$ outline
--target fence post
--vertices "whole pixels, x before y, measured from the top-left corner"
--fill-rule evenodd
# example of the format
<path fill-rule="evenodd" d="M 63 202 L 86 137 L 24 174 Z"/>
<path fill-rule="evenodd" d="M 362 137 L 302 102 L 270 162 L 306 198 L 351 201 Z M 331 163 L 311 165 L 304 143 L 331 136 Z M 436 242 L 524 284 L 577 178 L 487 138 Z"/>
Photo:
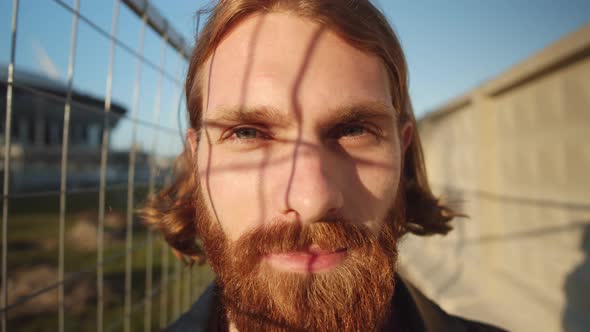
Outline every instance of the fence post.
<path fill-rule="evenodd" d="M 64 263 L 65 218 L 66 206 L 68 149 L 69 143 L 69 128 L 71 105 L 73 82 L 74 68 L 76 53 L 76 49 L 78 26 L 79 4 L 79 0 L 75 0 L 74 5 L 74 11 L 72 23 L 71 40 L 71 45 L 69 57 L 68 72 L 68 80 L 66 100 L 64 110 L 64 117 L 62 145 L 61 171 L 60 194 L 59 219 L 59 247 L 58 270 L 58 312 L 59 319 L 58 327 L 60 332 L 64 332 Z"/>
<path fill-rule="evenodd" d="M 160 317 L 159 328 L 164 329 L 167 325 L 168 302 L 168 273 L 169 257 L 168 252 L 169 250 L 165 241 L 162 239 L 160 240 L 161 246 L 161 273 L 162 275 L 160 281 L 161 292 L 160 297 Z"/>
<path fill-rule="evenodd" d="M 153 235 L 151 230 L 147 229 L 146 244 L 146 286 L 145 284 L 146 295 L 144 321 L 144 331 L 149 332 L 151 329 L 151 323 L 153 287 L 153 277 L 152 273 L 153 263 Z M 158 82 L 157 89 L 153 120 L 154 124 L 159 124 L 160 120 L 161 104 L 161 93 L 163 76 L 166 58 L 166 47 L 168 43 L 168 38 L 166 34 L 162 38 L 162 44 Z M 148 197 L 152 196 L 155 190 L 156 158 L 158 139 L 158 130 L 154 130 L 150 159 L 150 171 L 148 189 Z"/>
<path fill-rule="evenodd" d="M 147 24 L 147 15 L 145 11 L 142 17 L 142 24 L 138 49 L 138 61 L 136 69 L 136 76 L 134 85 L 133 106 L 132 114 L 131 118 L 132 122 L 132 134 L 131 145 L 129 153 L 128 183 L 127 192 L 127 216 L 126 243 L 125 284 L 124 331 L 129 332 L 131 328 L 132 298 L 132 266 L 133 234 L 133 210 L 135 166 L 136 152 L 137 116 L 139 104 L 141 73 L 143 60 L 143 52 L 146 26 Z"/>
<path fill-rule="evenodd" d="M 108 157 L 108 152 L 110 129 L 110 124 L 109 117 L 111 109 L 113 72 L 116 43 L 117 26 L 119 13 L 119 0 L 114 0 L 114 6 L 112 20 L 112 25 L 110 37 L 111 41 L 111 45 L 109 59 L 109 64 L 106 83 L 106 92 L 104 108 L 104 117 L 103 132 L 101 146 L 101 162 L 100 173 L 99 196 L 99 203 L 97 233 L 97 331 L 102 332 L 103 328 L 103 296 L 104 272 L 103 268 L 104 258 L 104 221 L 106 194 L 106 173 Z"/>
<path fill-rule="evenodd" d="M 9 191 L 9 183 L 11 144 L 11 127 L 14 72 L 15 55 L 17 31 L 18 12 L 19 0 L 13 0 L 13 7 L 11 29 L 11 45 L 10 62 L 8 66 L 7 81 L 6 106 L 5 133 L 4 159 L 3 196 L 2 234 L 2 295 L 1 299 L 2 303 L 2 308 L 6 308 L 8 304 L 7 262 L 8 252 L 7 239 L 8 209 L 9 201 L 8 197 Z M 2 314 L 2 332 L 7 332 L 7 311 Z"/>

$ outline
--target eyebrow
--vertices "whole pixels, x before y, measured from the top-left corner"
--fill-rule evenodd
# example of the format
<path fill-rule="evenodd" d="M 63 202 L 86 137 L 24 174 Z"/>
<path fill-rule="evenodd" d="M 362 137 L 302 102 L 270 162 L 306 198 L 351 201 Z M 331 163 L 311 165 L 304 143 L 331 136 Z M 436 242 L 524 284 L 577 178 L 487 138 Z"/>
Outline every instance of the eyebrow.
<path fill-rule="evenodd" d="M 369 102 L 365 103 L 360 103 L 334 109 L 330 110 L 325 118 L 321 120 L 320 128 L 327 129 L 337 124 L 342 124 L 360 122 L 370 120 L 379 120 L 384 122 L 393 124 L 397 116 L 394 107 L 380 102 Z"/>
<path fill-rule="evenodd" d="M 210 126 L 221 126 L 227 123 L 240 123 L 263 124 L 276 127 L 287 128 L 296 125 L 297 121 L 294 113 L 287 113 L 270 106 L 244 107 L 223 107 L 216 110 L 215 115 L 208 119 L 205 119 L 205 123 Z M 378 102 L 364 102 L 331 109 L 319 121 L 319 129 L 327 130 L 334 126 L 339 124 L 359 122 L 372 119 L 393 123 L 396 118 L 396 113 L 393 106 Z"/>
<path fill-rule="evenodd" d="M 205 120 L 208 125 L 220 125 L 226 123 L 241 123 L 264 124 L 280 127 L 287 127 L 292 126 L 295 122 L 292 115 L 286 113 L 272 107 L 266 106 L 261 106 L 257 107 L 224 107 L 216 110 L 217 115 Z"/>

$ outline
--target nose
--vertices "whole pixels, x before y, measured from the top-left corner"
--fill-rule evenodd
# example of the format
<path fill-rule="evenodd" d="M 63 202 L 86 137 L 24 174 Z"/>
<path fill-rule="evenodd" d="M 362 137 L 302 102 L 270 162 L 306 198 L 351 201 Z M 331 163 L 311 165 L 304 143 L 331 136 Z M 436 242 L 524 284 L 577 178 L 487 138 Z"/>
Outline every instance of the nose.
<path fill-rule="evenodd" d="M 291 160 L 286 183 L 284 184 L 285 212 L 295 212 L 299 220 L 303 224 L 307 224 L 319 221 L 329 213 L 338 212 L 343 206 L 343 196 L 338 182 L 337 169 L 331 165 L 329 153 L 314 145 L 301 145 L 296 147 Z"/>

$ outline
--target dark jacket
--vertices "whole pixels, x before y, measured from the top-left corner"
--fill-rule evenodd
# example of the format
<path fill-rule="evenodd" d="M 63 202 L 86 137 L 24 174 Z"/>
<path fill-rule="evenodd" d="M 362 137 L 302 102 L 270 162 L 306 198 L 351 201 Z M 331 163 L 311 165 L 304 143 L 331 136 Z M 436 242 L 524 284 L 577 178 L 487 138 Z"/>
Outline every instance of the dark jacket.
<path fill-rule="evenodd" d="M 423 294 L 410 283 L 397 276 L 396 284 L 393 299 L 393 306 L 403 327 L 401 331 L 414 332 L 446 332 L 450 331 L 465 332 L 500 332 L 505 330 L 486 324 L 469 320 L 448 314 Z M 213 283 L 204 292 L 195 304 L 175 322 L 165 330 L 171 332 L 183 332 L 187 331 L 196 332 L 209 332 L 208 327 L 212 325 L 212 320 L 217 319 L 219 307 L 219 298 L 217 286 Z"/>

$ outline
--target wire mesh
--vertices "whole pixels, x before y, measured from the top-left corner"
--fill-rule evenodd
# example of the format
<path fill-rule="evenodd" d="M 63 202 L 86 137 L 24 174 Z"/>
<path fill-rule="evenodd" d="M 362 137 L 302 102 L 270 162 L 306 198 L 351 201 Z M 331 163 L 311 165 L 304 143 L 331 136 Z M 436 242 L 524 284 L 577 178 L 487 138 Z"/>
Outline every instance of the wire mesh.
<path fill-rule="evenodd" d="M 171 253 L 164 241 L 140 226 L 135 212 L 145 197 L 154 193 L 169 180 L 174 151 L 182 146 L 177 140 L 182 129 L 180 124 L 161 120 L 162 109 L 170 110 L 168 118 L 180 103 L 183 71 L 171 71 L 167 59 L 171 53 L 181 67 L 185 68 L 190 49 L 183 39 L 147 0 L 114 0 L 109 32 L 94 18 L 80 10 L 80 0 L 44 0 L 70 19 L 69 35 L 62 34 L 61 38 L 69 42 L 65 85 L 39 74 L 31 75 L 14 66 L 19 62 L 17 32 L 30 26 L 30 21 L 19 22 L 19 14 L 23 9 L 23 3 L 12 1 L 10 53 L 6 78 L 6 109 L 3 117 L 2 266 L 2 288 L 0 308 L 2 331 L 40 328 L 44 330 L 149 331 L 165 327 L 188 307 L 198 293 L 193 277 L 201 273 L 185 271 Z M 43 254 L 36 246 L 26 253 L 42 262 L 56 262 L 48 268 L 54 276 L 24 293 L 12 289 L 18 274 L 29 263 L 21 262 L 21 251 L 14 244 L 24 231 L 20 228 L 33 223 L 18 213 L 31 210 L 30 204 L 50 207 L 51 213 L 46 219 L 57 220 L 42 242 L 56 243 L 54 248 Z M 76 79 L 85 72 L 78 70 L 77 63 L 89 51 L 83 49 L 82 27 L 108 42 L 104 98 L 81 91 Z M 116 80 L 122 76 L 132 76 L 116 66 L 123 56 L 136 61 L 131 113 L 116 100 Z M 90 250 L 77 248 L 71 242 L 70 234 L 80 222 L 81 206 L 91 206 L 94 234 Z M 19 141 L 25 131 L 19 121 L 28 114 L 22 110 L 23 95 L 40 105 L 41 117 L 32 119 L 34 141 L 26 144 Z M 42 158 L 47 165 L 57 165 L 57 172 L 43 171 L 33 175 L 58 181 L 47 184 L 20 181 L 23 177 L 35 172 L 21 154 L 15 153 L 19 148 L 30 158 Z M 140 112 L 145 70 L 157 73 L 157 84 L 152 90 L 155 98 L 151 118 Z M 122 10 L 131 13 L 132 19 L 141 22 L 142 30 L 139 46 L 131 45 L 119 35 L 121 22 L 131 18 L 120 15 Z M 19 312 L 55 295 L 51 310 L 40 312 L 39 318 L 24 320 Z M 78 137 L 90 134 L 79 129 L 85 122 L 101 123 L 95 132 L 97 139 L 96 145 L 90 148 L 77 144 Z M 90 304 L 85 304 L 83 315 L 72 313 L 81 284 L 85 289 L 94 288 Z M 113 217 L 119 210 L 124 211 L 123 241 L 112 230 Z M 160 61 L 144 54 L 144 39 L 147 32 L 158 38 L 145 39 L 145 43 L 158 44 Z M 89 157 L 93 172 L 82 185 L 75 175 L 84 170 L 80 161 Z M 126 125 L 131 137 L 129 146 L 121 148 L 120 127 Z M 49 105 L 60 105 L 60 120 L 49 119 L 51 111 Z M 36 142 L 54 145 L 36 150 Z M 144 142 L 143 134 L 150 135 L 151 142 Z M 29 12 L 33 4 L 26 3 L 24 9 Z M 59 133 L 58 138 L 52 137 L 55 127 Z M 126 165 L 126 171 L 122 171 L 120 165 Z"/>

